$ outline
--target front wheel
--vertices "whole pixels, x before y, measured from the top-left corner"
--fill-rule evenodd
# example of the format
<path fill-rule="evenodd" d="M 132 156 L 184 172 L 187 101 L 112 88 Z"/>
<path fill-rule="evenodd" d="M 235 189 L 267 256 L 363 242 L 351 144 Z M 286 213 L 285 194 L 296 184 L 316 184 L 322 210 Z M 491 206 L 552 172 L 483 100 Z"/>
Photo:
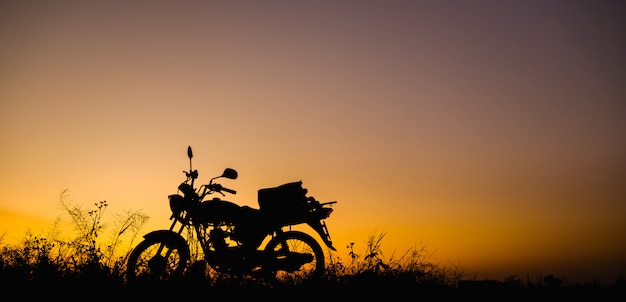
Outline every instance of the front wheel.
<path fill-rule="evenodd" d="M 136 246 L 129 256 L 126 271 L 126 277 L 129 282 L 138 280 L 157 281 L 166 281 L 174 279 L 182 275 L 189 260 L 190 256 L 189 248 L 185 240 L 170 233 L 162 233 L 152 236 L 148 236 Z"/>
<path fill-rule="evenodd" d="M 265 247 L 264 252 L 267 257 L 268 263 L 264 265 L 263 270 L 266 277 L 270 278 L 272 282 L 277 283 L 300 284 L 319 279 L 323 275 L 325 267 L 324 254 L 321 246 L 313 237 L 305 233 L 297 231 L 288 231 L 271 239 Z"/>

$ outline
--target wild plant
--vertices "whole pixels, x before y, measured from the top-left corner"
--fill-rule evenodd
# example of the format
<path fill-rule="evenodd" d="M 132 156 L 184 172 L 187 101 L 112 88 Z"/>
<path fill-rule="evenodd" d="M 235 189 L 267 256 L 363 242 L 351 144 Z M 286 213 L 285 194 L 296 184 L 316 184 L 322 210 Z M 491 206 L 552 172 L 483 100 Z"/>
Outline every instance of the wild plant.
<path fill-rule="evenodd" d="M 330 256 L 326 277 L 341 280 L 345 283 L 350 282 L 367 282 L 375 280 L 379 284 L 386 282 L 394 284 L 425 284 L 454 285 L 463 275 L 458 267 L 449 268 L 440 266 L 434 262 L 435 258 L 426 245 L 417 246 L 408 250 L 398 258 L 393 254 L 387 258 L 383 253 L 382 246 L 386 233 L 373 232 L 368 238 L 362 253 L 356 251 L 354 241 L 346 245 L 348 262 L 344 264 L 339 256 Z"/>

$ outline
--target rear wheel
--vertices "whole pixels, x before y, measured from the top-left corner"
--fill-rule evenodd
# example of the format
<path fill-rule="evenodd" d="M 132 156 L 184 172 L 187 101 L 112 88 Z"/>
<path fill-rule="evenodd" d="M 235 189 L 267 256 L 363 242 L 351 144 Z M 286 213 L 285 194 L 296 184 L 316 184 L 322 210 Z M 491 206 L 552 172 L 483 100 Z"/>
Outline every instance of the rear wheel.
<path fill-rule="evenodd" d="M 137 280 L 160 281 L 167 281 L 182 276 L 183 273 L 190 257 L 189 249 L 185 241 L 181 238 L 170 236 L 153 236 L 147 238 L 136 246 L 129 256 L 127 264 L 126 273 L 127 281 L 131 282 Z"/>
<path fill-rule="evenodd" d="M 290 231 L 275 237 L 270 240 L 264 250 L 265 255 L 269 258 L 269 263 L 263 266 L 263 271 L 265 276 L 275 283 L 292 284 L 297 284 L 308 283 L 318 279 L 323 275 L 325 267 L 324 256 L 322 248 L 316 240 L 311 236 L 305 233 L 297 231 Z"/>

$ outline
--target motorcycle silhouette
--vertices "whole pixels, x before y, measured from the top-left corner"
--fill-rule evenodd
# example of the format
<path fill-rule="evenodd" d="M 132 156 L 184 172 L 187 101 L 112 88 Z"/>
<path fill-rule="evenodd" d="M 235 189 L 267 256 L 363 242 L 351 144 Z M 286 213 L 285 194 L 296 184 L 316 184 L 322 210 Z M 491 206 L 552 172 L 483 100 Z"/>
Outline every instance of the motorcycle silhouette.
<path fill-rule="evenodd" d="M 227 168 L 218 176 L 196 189 L 193 182 L 198 178 L 198 170 L 192 170 L 192 150 L 190 145 L 187 150 L 190 163 L 189 171 L 183 171 L 187 178 L 178 187 L 178 193 L 168 196 L 173 222 L 168 230 L 157 230 L 147 233 L 142 241 L 134 247 L 128 257 L 126 271 L 126 280 L 171 280 L 183 276 L 188 269 L 198 263 L 217 272 L 230 275 L 258 277 L 271 282 L 305 282 L 319 278 L 324 274 L 325 266 L 324 251 L 316 239 L 305 232 L 292 229 L 294 225 L 306 224 L 316 232 L 327 247 L 335 251 L 325 221 L 333 211 L 332 205 L 335 201 L 321 203 L 313 197 L 307 196 L 307 189 L 303 188 L 301 181 L 288 183 L 275 187 L 258 190 L 258 209 L 247 206 L 241 206 L 218 197 L 204 199 L 208 196 L 217 193 L 225 196 L 224 192 L 236 195 L 236 191 L 214 182 L 218 178 L 236 179 L 239 175 L 235 169 Z"/>

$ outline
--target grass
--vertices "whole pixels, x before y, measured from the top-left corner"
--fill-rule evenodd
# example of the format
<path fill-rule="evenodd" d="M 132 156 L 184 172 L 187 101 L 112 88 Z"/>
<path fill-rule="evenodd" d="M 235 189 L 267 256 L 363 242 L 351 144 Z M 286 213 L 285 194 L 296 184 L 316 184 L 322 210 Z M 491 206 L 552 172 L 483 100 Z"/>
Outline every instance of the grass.
<path fill-rule="evenodd" d="M 353 243 L 349 244 L 343 257 L 338 252 L 328 253 L 325 276 L 315 284 L 293 284 L 270 288 L 252 279 L 240 279 L 192 274 L 188 274 L 178 282 L 155 284 L 125 284 L 123 276 L 126 258 L 131 250 L 119 250 L 121 246 L 133 246 L 137 239 L 141 227 L 149 218 L 140 212 L 129 212 L 116 216 L 114 224 L 105 226 L 102 221 L 107 208 L 106 200 L 94 204 L 94 208 L 85 210 L 66 201 L 65 192 L 60 197 L 65 215 L 64 219 L 70 222 L 76 232 L 69 238 L 61 238 L 59 230 L 60 218 L 47 235 L 43 236 L 27 233 L 19 244 L 9 245 L 4 243 L 4 236 L 0 236 L 0 279 L 5 292 L 15 292 L 26 298 L 35 298 L 39 295 L 68 297 L 78 289 L 100 298 L 130 296 L 163 298 L 167 297 L 178 298 L 215 294 L 244 297 L 283 294 L 300 295 L 304 298 L 355 298 L 372 299 L 396 297 L 417 297 L 435 294 L 438 298 L 477 296 L 484 299 L 492 297 L 496 299 L 515 297 L 533 299 L 539 297 L 587 297 L 596 299 L 604 297 L 626 297 L 626 279 L 623 274 L 617 277 L 613 284 L 565 284 L 553 275 L 541 276 L 534 281 L 520 279 L 515 275 L 500 281 L 468 279 L 457 267 L 442 267 L 431 262 L 432 256 L 425 247 L 415 248 L 396 258 L 385 259 L 382 255 L 381 248 L 385 234 L 379 233 L 369 236 L 365 247 L 361 250 Z"/>

